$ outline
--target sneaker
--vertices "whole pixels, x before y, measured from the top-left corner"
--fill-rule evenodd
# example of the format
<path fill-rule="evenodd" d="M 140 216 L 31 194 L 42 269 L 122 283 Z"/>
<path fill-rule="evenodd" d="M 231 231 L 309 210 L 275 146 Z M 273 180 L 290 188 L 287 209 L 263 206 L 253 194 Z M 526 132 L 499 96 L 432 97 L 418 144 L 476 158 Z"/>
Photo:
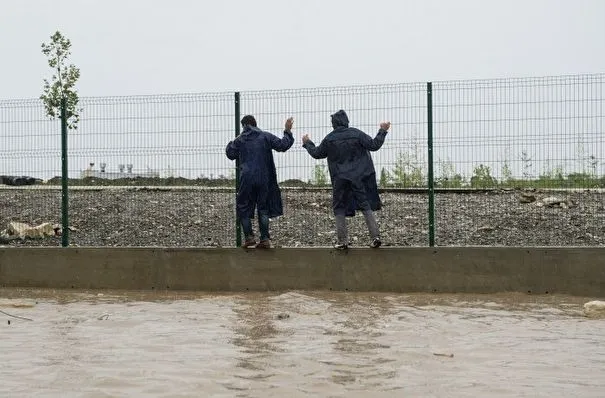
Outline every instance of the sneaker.
<path fill-rule="evenodd" d="M 373 239 L 370 245 L 371 248 L 378 248 L 380 247 L 382 243 L 379 237 Z"/>
<path fill-rule="evenodd" d="M 251 239 L 246 239 L 242 246 L 244 248 L 255 248 L 256 244 L 256 242 L 254 238 L 249 238 Z"/>
<path fill-rule="evenodd" d="M 264 239 L 266 240 L 261 240 L 255 247 L 259 249 L 267 249 L 271 248 L 271 241 L 268 239 Z"/>
<path fill-rule="evenodd" d="M 335 249 L 340 250 L 346 250 L 348 249 L 348 245 L 346 244 L 335 244 L 334 247 Z"/>

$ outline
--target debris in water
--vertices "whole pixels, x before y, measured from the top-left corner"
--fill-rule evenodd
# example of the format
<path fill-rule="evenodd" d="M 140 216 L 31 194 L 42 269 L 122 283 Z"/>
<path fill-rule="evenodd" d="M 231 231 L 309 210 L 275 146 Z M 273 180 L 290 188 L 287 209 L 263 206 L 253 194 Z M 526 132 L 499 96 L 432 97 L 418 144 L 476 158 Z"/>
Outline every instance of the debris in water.
<path fill-rule="evenodd" d="M 453 358 L 454 356 L 454 354 L 453 353 L 449 354 L 443 353 L 433 353 L 434 356 L 438 356 L 445 357 Z"/>

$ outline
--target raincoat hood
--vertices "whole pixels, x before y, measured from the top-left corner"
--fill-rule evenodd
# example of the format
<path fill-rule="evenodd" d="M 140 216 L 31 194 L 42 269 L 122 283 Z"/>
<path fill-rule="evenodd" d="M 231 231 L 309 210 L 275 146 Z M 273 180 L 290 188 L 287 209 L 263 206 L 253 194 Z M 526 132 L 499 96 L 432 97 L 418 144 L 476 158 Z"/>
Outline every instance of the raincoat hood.
<path fill-rule="evenodd" d="M 257 127 L 249 125 L 245 125 L 242 132 L 240 133 L 244 136 L 248 136 L 253 135 L 255 136 L 258 135 L 263 131 Z"/>
<path fill-rule="evenodd" d="M 343 110 L 339 110 L 331 116 L 331 120 L 333 128 L 342 127 L 348 127 L 349 123 L 349 120 L 347 115 L 345 111 Z"/>

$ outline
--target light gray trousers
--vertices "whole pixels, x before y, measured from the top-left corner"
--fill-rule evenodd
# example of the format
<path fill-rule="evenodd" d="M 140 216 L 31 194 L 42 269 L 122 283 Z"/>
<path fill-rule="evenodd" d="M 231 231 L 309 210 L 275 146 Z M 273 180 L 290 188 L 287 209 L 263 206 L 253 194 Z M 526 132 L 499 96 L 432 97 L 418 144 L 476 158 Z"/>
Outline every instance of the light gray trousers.
<path fill-rule="evenodd" d="M 348 233 L 346 219 L 345 215 L 335 215 L 336 227 L 337 239 L 339 244 L 348 244 Z M 378 225 L 376 219 L 372 210 L 363 210 L 362 213 L 365 219 L 366 225 L 368 229 L 371 239 L 378 238 L 379 236 L 379 230 Z"/>

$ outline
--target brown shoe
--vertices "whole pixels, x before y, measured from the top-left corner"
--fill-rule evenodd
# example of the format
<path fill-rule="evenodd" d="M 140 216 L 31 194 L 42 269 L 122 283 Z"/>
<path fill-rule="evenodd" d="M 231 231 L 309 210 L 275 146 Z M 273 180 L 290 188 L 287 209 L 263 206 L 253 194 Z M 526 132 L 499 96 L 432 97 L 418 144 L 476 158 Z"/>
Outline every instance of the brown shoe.
<path fill-rule="evenodd" d="M 267 249 L 271 248 L 271 243 L 269 239 L 264 239 L 266 240 L 261 240 L 256 246 L 257 249 Z"/>
<path fill-rule="evenodd" d="M 244 243 L 242 244 L 242 248 L 255 248 L 256 244 L 256 242 L 254 238 L 250 238 L 252 239 L 246 239 Z"/>

